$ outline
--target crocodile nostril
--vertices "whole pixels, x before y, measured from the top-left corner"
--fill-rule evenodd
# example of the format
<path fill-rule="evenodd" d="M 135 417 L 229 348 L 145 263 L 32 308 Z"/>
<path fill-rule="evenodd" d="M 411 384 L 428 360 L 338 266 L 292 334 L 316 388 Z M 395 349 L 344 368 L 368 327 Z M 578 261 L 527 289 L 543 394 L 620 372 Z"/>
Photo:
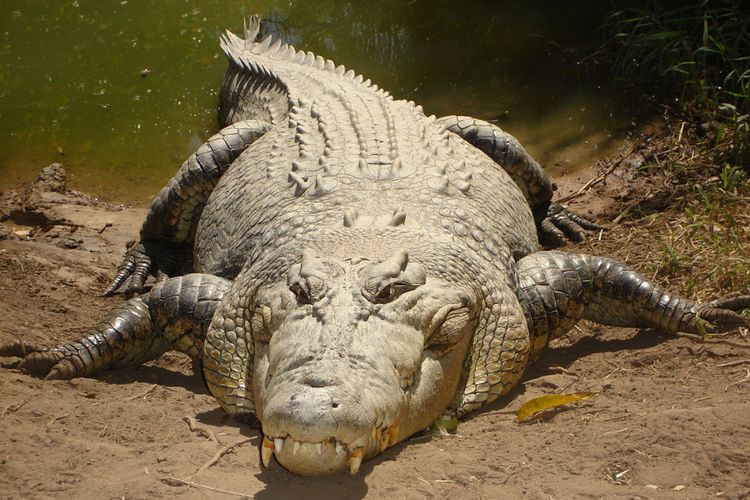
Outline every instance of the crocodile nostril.
<path fill-rule="evenodd" d="M 303 380 L 303 384 L 315 388 L 321 388 L 338 385 L 340 384 L 340 380 L 335 377 L 323 375 L 310 375 Z"/>
<path fill-rule="evenodd" d="M 331 405 L 333 409 L 338 408 L 339 404 L 339 403 L 334 401 L 334 403 L 333 401 Z"/>

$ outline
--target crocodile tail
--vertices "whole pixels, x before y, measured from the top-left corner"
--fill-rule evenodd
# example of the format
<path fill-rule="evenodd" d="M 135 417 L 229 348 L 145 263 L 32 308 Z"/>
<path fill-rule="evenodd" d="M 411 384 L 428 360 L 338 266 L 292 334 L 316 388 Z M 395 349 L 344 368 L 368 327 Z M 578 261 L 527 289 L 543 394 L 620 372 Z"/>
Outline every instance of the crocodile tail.
<path fill-rule="evenodd" d="M 259 15 L 252 15 L 248 23 L 248 18 L 244 18 L 244 33 L 246 45 L 256 41 L 259 36 L 261 25 L 261 19 Z M 251 48 L 249 45 L 247 48 Z"/>
<path fill-rule="evenodd" d="M 261 24 L 259 16 L 252 16 L 249 21 L 245 20 L 244 27 L 244 39 L 227 30 L 221 37 L 220 45 L 228 60 L 228 66 L 220 93 L 219 122 L 224 127 L 236 122 L 246 120 L 257 120 L 273 124 L 278 124 L 287 118 L 289 109 L 288 96 L 289 92 L 285 83 L 274 71 L 261 61 L 260 53 L 268 57 L 267 51 L 273 41 L 270 35 L 258 42 Z M 278 48 L 282 45 L 278 39 L 274 45 Z"/>
<path fill-rule="evenodd" d="M 332 60 L 324 58 L 309 51 L 296 50 L 295 47 L 272 35 L 261 36 L 262 23 L 259 16 L 255 15 L 244 22 L 243 39 L 228 31 L 221 36 L 221 46 L 231 65 L 226 77 L 237 75 L 243 76 L 254 75 L 254 79 L 265 82 L 274 81 L 281 92 L 288 98 L 290 94 L 298 94 L 300 89 L 290 89 L 285 83 L 290 72 L 294 72 L 294 80 L 298 86 L 306 75 L 318 71 L 334 75 L 357 86 L 376 93 L 388 99 L 392 99 L 389 93 L 361 75 L 342 65 L 336 65 Z M 264 117 L 244 115 L 237 119 L 264 119 Z M 231 122 L 227 122 L 222 118 L 222 124 L 226 126 Z M 236 94 L 236 87 L 228 88 Z M 287 111 L 290 104 L 287 100 Z"/>

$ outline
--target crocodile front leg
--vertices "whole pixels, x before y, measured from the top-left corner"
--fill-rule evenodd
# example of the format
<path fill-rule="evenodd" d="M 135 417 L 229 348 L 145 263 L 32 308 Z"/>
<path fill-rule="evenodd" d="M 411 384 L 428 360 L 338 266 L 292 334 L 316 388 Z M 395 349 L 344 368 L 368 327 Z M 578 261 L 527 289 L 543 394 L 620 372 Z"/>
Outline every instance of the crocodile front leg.
<path fill-rule="evenodd" d="M 440 124 L 486 154 L 510 175 L 523 193 L 531 208 L 535 218 L 541 241 L 551 246 L 563 246 L 567 239 L 578 242 L 584 239 L 586 230 L 597 230 L 601 227 L 567 210 L 564 206 L 552 202 L 553 190 L 552 183 L 543 168 L 533 159 L 516 138 L 492 124 L 475 118 L 463 116 L 447 116 L 436 120 Z"/>
<path fill-rule="evenodd" d="M 208 198 L 221 177 L 240 154 L 270 128 L 270 123 L 254 120 L 246 120 L 229 125 L 213 136 L 185 161 L 176 174 L 156 196 L 140 232 L 140 241 L 129 249 L 112 283 L 102 295 L 110 296 L 130 278 L 129 290 L 141 291 L 149 274 L 159 271 L 167 275 L 181 274 L 190 270 L 192 265 L 190 261 L 195 228 Z"/>
<path fill-rule="evenodd" d="M 23 357 L 20 368 L 25 371 L 39 375 L 46 375 L 46 379 L 68 379 L 87 376 L 109 369 L 138 365 L 155 358 L 170 349 L 176 349 L 198 358 L 202 352 L 204 335 L 220 301 L 232 284 L 229 280 L 206 274 L 189 274 L 184 276 L 165 280 L 155 285 L 148 294 L 130 300 L 117 307 L 108 318 L 99 325 L 92 334 L 77 341 L 49 349 L 29 346 L 20 341 L 0 347 L 0 355 Z"/>
<path fill-rule="evenodd" d="M 724 332 L 742 326 L 748 326 L 748 321 L 735 312 L 750 308 L 750 295 L 735 295 L 703 304 L 699 304 L 673 294 L 656 285 L 621 262 L 611 258 L 551 251 L 531 254 L 518 262 L 520 286 L 517 292 L 533 339 L 532 358 L 536 358 L 549 341 L 567 332 L 582 318 L 608 325 L 641 328 L 654 328 L 669 332 L 706 333 Z"/>

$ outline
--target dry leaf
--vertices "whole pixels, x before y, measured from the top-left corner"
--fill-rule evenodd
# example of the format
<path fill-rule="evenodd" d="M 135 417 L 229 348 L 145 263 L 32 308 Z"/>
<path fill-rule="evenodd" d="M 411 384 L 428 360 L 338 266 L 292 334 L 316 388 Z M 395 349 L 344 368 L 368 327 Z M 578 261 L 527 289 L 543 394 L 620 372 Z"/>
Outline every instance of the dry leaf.
<path fill-rule="evenodd" d="M 570 394 L 550 395 L 541 396 L 528 401 L 521 406 L 516 413 L 517 422 L 521 423 L 528 420 L 533 417 L 542 412 L 574 402 L 591 398 L 596 393 L 588 392 L 578 392 Z"/>
<path fill-rule="evenodd" d="M 442 416 L 434 421 L 434 422 L 428 431 L 431 434 L 437 435 L 456 434 L 459 422 L 456 417 L 448 416 Z"/>

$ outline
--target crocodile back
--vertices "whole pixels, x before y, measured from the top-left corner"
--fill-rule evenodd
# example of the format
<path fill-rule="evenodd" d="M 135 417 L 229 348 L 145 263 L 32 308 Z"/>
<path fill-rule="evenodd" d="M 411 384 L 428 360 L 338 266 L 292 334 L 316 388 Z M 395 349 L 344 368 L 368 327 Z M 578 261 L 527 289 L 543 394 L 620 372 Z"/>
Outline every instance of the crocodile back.
<path fill-rule="evenodd" d="M 222 93 L 222 120 L 263 119 L 275 126 L 241 155 L 217 184 L 201 217 L 196 236 L 195 259 L 197 270 L 231 277 L 246 265 L 295 238 L 339 227 L 401 226 L 425 237 L 454 238 L 457 244 L 471 247 L 491 259 L 525 255 L 537 249 L 536 232 L 528 204 L 511 178 L 491 159 L 425 115 L 419 105 L 395 99 L 357 74 L 309 52 L 303 52 L 270 37 L 256 43 L 257 25 L 251 24 L 244 40 L 228 33 L 221 42 L 230 62 Z"/>

